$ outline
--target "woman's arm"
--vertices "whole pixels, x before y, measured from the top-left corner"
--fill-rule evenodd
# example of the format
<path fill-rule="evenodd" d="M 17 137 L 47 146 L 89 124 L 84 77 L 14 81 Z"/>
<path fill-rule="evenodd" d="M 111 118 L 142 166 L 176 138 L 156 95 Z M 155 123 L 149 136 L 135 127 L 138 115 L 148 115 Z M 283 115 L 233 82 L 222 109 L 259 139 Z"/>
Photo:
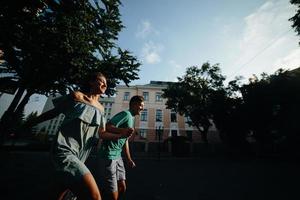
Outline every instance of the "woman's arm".
<path fill-rule="evenodd" d="M 107 132 L 104 128 L 100 128 L 99 131 L 99 137 L 104 140 L 117 140 L 121 138 L 121 134 L 113 134 L 109 132 Z"/>

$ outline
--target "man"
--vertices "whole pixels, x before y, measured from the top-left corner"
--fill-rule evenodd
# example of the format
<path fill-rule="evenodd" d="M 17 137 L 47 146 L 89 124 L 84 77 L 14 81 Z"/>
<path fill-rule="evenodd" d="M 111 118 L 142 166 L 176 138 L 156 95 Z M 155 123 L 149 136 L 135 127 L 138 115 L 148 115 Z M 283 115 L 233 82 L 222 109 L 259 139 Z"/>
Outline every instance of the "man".
<path fill-rule="evenodd" d="M 131 157 L 129 148 L 128 137 L 113 139 L 110 137 L 106 137 L 104 133 L 104 135 L 100 136 L 103 140 L 99 150 L 98 156 L 99 160 L 99 167 L 98 169 L 100 173 L 99 182 L 99 187 L 104 190 L 109 199 L 113 200 L 117 200 L 121 198 L 124 193 L 126 189 L 126 185 L 125 180 L 126 180 L 124 164 L 121 155 L 123 149 L 126 158 L 128 166 L 132 168 L 135 167 L 135 164 Z M 106 128 L 108 132 L 112 133 L 119 134 L 122 129 L 126 129 L 131 128 L 132 134 L 134 131 L 134 116 L 139 115 L 144 107 L 144 98 L 141 96 L 133 96 L 129 103 L 129 110 L 123 111 L 117 114 L 106 124 Z"/>

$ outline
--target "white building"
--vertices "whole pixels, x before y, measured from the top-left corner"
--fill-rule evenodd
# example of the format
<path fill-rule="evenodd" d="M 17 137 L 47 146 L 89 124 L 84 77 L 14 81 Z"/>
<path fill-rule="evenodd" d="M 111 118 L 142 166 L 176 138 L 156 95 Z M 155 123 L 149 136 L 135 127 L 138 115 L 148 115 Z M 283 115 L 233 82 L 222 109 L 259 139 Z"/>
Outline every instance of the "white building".
<path fill-rule="evenodd" d="M 171 110 L 166 108 L 166 99 L 162 98 L 163 91 L 162 90 L 166 88 L 169 82 L 159 81 L 152 81 L 148 84 L 131 86 L 130 87 L 119 85 L 116 89 L 117 93 L 115 99 L 115 103 L 112 111 L 113 115 L 123 110 L 128 109 L 129 105 L 129 101 L 132 96 L 136 95 L 140 95 L 144 97 L 145 101 L 145 105 L 144 110 L 141 115 L 136 117 L 135 123 L 135 127 L 138 131 L 138 135 L 135 139 L 135 141 L 140 141 L 153 142 L 158 141 L 158 139 L 164 140 L 172 136 L 185 136 L 190 140 L 194 142 L 201 142 L 200 132 L 194 127 L 187 124 L 188 118 L 178 114 Z M 211 127 L 209 137 L 208 139 L 212 142 L 216 142 L 219 140 L 216 131 L 215 127 Z M 158 132 L 162 132 L 160 139 L 158 136 Z"/>

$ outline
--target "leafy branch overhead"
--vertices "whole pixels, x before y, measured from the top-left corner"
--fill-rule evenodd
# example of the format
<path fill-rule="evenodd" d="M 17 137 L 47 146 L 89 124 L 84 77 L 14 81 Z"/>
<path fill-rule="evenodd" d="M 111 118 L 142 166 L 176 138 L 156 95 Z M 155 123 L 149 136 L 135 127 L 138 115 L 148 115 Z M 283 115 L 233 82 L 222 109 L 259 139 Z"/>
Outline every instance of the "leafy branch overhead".
<path fill-rule="evenodd" d="M 133 80 L 138 79 L 138 73 L 140 64 L 134 55 L 127 50 L 122 49 L 117 45 L 118 35 L 124 26 L 122 24 L 119 8 L 121 4 L 119 0 L 101 0 L 97 1 L 83 0 L 28 0 L 24 1 L 8 0 L 1 0 L 0 6 L 0 84 L 6 86 L 5 90 L 9 91 L 13 94 L 18 89 L 11 104 L 2 117 L 0 123 L 0 127 L 2 134 L 14 126 L 14 121 L 24 109 L 31 95 L 35 93 L 47 95 L 59 93 L 65 94 L 80 87 L 88 74 L 94 71 L 99 71 L 105 74 L 108 80 L 108 88 L 106 92 L 109 95 L 113 95 L 115 86 L 121 81 L 128 85 Z"/>
<path fill-rule="evenodd" d="M 56 0 L 40 1 L 13 2 L 5 0 L 1 2 L 0 9 L 0 29 L 3 30 L 0 34 L 0 48 L 3 52 L 2 58 L 5 62 L 1 64 L 1 69 L 0 73 L 5 73 L 13 79 L 18 82 L 19 86 L 40 94 L 62 93 L 66 93 L 68 88 L 70 89 L 78 87 L 85 76 L 91 71 L 101 71 L 106 74 L 109 80 L 109 89 L 107 93 L 112 95 L 114 93 L 113 89 L 121 80 L 128 84 L 133 80 L 138 79 L 138 73 L 140 64 L 137 60 L 128 50 L 124 50 L 118 47 L 116 43 L 119 33 L 123 27 L 120 17 L 119 7 L 121 3 L 117 0 L 109 1 L 105 0 L 92 2 L 87 0 L 72 1 L 68 0 L 54 1 Z"/>
<path fill-rule="evenodd" d="M 291 4 L 293 4 L 297 7 L 296 14 L 292 17 L 288 20 L 292 21 L 292 26 L 300 37 L 300 0 L 290 0 Z M 300 45 L 300 42 L 299 43 Z"/>

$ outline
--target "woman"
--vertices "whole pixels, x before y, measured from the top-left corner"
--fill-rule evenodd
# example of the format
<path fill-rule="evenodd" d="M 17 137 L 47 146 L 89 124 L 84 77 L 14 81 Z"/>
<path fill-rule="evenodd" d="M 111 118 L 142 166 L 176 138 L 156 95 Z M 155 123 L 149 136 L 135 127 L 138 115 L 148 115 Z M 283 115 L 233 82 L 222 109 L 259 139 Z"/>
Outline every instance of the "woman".
<path fill-rule="evenodd" d="M 103 107 L 99 102 L 100 95 L 104 94 L 107 88 L 107 84 L 105 76 L 101 73 L 97 72 L 90 75 L 85 85 L 83 85 L 81 91 L 76 91 L 66 96 L 63 96 L 53 101 L 55 108 L 39 116 L 34 123 L 38 123 L 52 118 L 61 113 L 65 114 L 65 118 L 57 134 L 52 147 L 51 155 L 55 170 L 55 181 L 54 188 L 50 195 L 55 195 L 50 199 L 61 199 L 66 189 L 70 190 L 76 195 L 78 199 L 86 200 L 88 199 L 97 200 L 101 200 L 101 195 L 94 178 L 90 171 L 84 163 L 86 160 L 92 148 L 96 144 L 95 139 L 99 138 L 98 134 L 103 134 L 105 131 L 105 125 L 106 121 L 104 117 L 104 111 Z M 130 133 L 124 130 L 124 131 L 116 137 L 123 137 Z"/>

